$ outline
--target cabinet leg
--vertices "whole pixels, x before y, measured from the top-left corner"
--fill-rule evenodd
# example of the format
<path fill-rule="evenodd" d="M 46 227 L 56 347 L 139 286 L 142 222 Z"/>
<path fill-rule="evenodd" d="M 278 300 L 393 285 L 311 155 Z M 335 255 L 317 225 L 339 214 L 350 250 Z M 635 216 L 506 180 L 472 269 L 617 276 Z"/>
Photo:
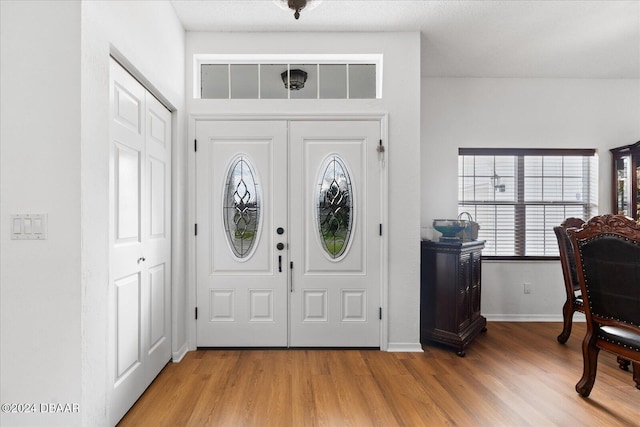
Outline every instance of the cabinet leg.
<path fill-rule="evenodd" d="M 455 353 L 460 357 L 465 357 L 466 353 L 464 349 L 462 349 Z"/>
<path fill-rule="evenodd" d="M 482 328 L 481 331 L 482 332 L 484 333 L 487 332 L 487 327 L 486 326 Z"/>

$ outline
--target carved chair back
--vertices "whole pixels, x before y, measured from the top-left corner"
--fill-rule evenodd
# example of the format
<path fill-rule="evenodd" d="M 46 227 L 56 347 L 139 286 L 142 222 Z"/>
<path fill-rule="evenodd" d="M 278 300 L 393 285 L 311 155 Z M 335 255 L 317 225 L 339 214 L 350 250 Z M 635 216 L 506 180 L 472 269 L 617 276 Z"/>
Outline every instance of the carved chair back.
<path fill-rule="evenodd" d="M 558 343 L 565 343 L 571 335 L 574 311 L 584 312 L 582 296 L 575 293 L 580 291 L 580 284 L 577 275 L 577 270 L 573 248 L 570 240 L 566 232 L 567 229 L 572 228 L 581 227 L 584 223 L 583 219 L 572 217 L 564 220 L 560 226 L 553 227 L 557 239 L 563 276 L 565 288 L 566 300 L 562 307 L 563 319 L 563 328 L 561 332 L 557 337 Z"/>
<path fill-rule="evenodd" d="M 557 238 L 561 263 L 564 280 L 568 298 L 573 296 L 575 291 L 580 291 L 580 283 L 578 278 L 574 252 L 572 245 L 566 230 L 570 228 L 581 228 L 585 222 L 579 218 L 572 217 L 564 220 L 561 225 L 553 228 Z"/>
<path fill-rule="evenodd" d="M 576 258 L 577 271 L 582 291 L 588 328 L 593 328 L 596 321 L 599 325 L 634 326 L 635 332 L 640 332 L 640 280 L 640 225 L 630 218 L 619 215 L 603 215 L 592 218 L 579 229 L 571 229 L 567 231 L 571 239 Z"/>
<path fill-rule="evenodd" d="M 587 331 L 582 344 L 584 369 L 582 377 L 576 385 L 576 391 L 583 397 L 588 397 L 596 379 L 598 351 L 604 349 L 617 355 L 619 364 L 623 368 L 633 362 L 633 379 L 640 390 L 640 225 L 630 218 L 619 215 L 602 215 L 591 219 L 579 229 L 567 229 L 576 257 L 576 265 L 582 293 L 584 311 L 587 324 Z"/>

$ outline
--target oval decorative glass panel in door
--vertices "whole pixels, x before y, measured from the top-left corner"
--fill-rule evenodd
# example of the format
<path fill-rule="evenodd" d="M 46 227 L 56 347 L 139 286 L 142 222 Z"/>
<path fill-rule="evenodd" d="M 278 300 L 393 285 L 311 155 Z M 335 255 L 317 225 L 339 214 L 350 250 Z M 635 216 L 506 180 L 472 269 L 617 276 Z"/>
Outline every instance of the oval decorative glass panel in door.
<path fill-rule="evenodd" d="M 248 257 L 257 240 L 261 217 L 260 188 L 256 173 L 251 163 L 244 155 L 240 155 L 232 162 L 227 174 L 225 184 L 223 209 L 224 223 L 227 239 L 235 256 L 242 259 Z"/>
<path fill-rule="evenodd" d="M 354 211 L 354 195 L 351 180 L 346 165 L 338 155 L 332 154 L 326 158 L 322 165 L 318 179 L 318 187 L 316 216 L 320 241 L 328 256 L 332 259 L 337 259 L 344 254 L 348 246 L 353 227 Z"/>

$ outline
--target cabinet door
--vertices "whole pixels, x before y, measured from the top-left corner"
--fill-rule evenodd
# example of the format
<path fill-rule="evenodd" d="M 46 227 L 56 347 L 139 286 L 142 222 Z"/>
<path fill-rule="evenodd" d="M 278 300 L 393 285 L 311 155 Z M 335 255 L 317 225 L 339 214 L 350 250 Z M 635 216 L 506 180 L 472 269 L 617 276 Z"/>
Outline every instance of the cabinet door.
<path fill-rule="evenodd" d="M 632 157 L 632 165 L 634 172 L 633 172 L 635 176 L 633 180 L 633 186 L 636 188 L 631 190 L 634 192 L 633 202 L 633 206 L 635 207 L 635 216 L 632 217 L 637 220 L 640 220 L 640 154 L 637 154 Z"/>
<path fill-rule="evenodd" d="M 638 220 L 640 217 L 640 141 L 630 146 L 621 147 L 611 150 L 613 157 L 613 213 L 628 216 Z"/>
<path fill-rule="evenodd" d="M 614 156 L 614 177 L 615 181 L 614 195 L 614 213 L 621 215 L 631 215 L 630 209 L 631 199 L 631 157 L 627 155 L 622 156 Z"/>
<path fill-rule="evenodd" d="M 470 289 L 471 308 L 470 313 L 471 320 L 474 320 L 480 316 L 481 292 L 481 252 L 479 251 L 472 254 L 471 266 Z"/>
<path fill-rule="evenodd" d="M 470 284 L 472 260 L 470 253 L 460 255 L 458 270 L 458 276 L 456 285 L 457 289 L 457 294 L 456 315 L 459 331 L 467 327 L 471 321 L 470 312 Z"/>

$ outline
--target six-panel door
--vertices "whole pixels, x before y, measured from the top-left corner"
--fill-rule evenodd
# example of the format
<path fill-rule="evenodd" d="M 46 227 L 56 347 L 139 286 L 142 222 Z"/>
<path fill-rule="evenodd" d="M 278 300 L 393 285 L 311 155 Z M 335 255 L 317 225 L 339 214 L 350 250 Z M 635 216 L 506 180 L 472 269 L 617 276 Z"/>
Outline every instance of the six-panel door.
<path fill-rule="evenodd" d="M 171 195 L 170 191 L 171 163 L 171 113 L 162 105 L 138 82 L 112 59 L 111 63 L 110 104 L 110 209 L 109 222 L 110 244 L 110 276 L 108 292 L 109 322 L 109 380 L 112 387 L 109 391 L 109 419 L 115 424 L 133 404 L 171 358 L 170 324 L 171 320 Z"/>

